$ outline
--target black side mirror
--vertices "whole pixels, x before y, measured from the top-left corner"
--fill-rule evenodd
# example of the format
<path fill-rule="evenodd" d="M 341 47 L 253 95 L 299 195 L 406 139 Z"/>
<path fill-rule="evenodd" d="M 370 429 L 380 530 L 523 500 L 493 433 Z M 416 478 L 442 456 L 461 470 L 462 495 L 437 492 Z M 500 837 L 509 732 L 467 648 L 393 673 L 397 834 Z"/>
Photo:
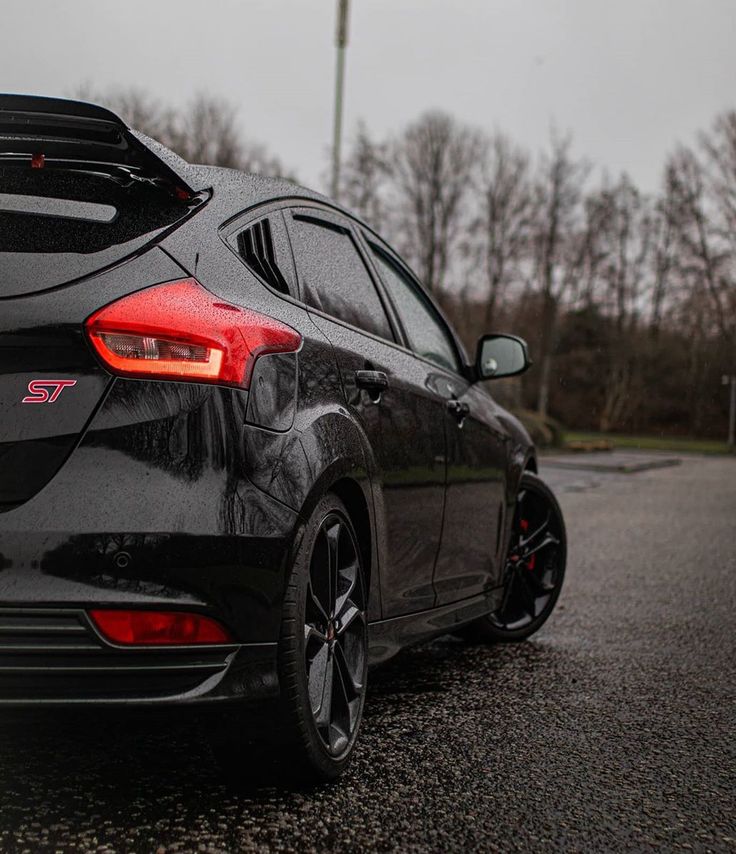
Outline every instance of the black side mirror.
<path fill-rule="evenodd" d="M 476 372 L 478 379 L 493 379 L 512 376 L 520 374 L 527 370 L 532 363 L 529 358 L 526 342 L 519 337 L 502 334 L 488 334 L 479 339 L 476 354 Z"/>

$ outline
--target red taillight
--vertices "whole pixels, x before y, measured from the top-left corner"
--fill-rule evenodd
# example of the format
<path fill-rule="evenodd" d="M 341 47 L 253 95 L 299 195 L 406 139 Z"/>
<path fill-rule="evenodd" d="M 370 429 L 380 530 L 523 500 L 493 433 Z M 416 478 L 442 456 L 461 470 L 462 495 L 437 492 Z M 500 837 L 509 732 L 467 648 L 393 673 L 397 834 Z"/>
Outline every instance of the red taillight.
<path fill-rule="evenodd" d="M 271 318 L 251 310 L 220 301 L 192 278 L 159 285 L 128 295 L 96 312 L 85 323 L 87 334 L 97 354 L 111 372 L 130 377 L 216 383 L 248 388 L 255 360 L 262 354 L 297 351 L 302 337 L 293 329 Z"/>
<path fill-rule="evenodd" d="M 91 610 L 89 615 L 100 633 L 111 643 L 123 645 L 182 645 L 225 644 L 234 643 L 233 638 L 221 624 L 213 619 L 196 613 L 116 610 Z"/>

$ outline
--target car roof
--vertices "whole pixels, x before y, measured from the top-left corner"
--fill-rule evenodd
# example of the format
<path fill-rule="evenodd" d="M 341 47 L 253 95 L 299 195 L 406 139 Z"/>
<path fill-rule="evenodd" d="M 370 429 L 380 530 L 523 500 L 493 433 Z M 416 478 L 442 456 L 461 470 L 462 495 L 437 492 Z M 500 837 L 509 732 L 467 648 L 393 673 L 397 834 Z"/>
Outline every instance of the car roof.
<path fill-rule="evenodd" d="M 323 203 L 339 210 L 354 219 L 354 215 L 324 195 L 287 179 L 270 177 L 249 173 L 236 169 L 216 166 L 185 164 L 180 170 L 186 174 L 187 183 L 197 191 L 212 190 L 218 208 L 225 213 L 228 208 L 234 214 L 259 204 L 284 198 L 311 200 Z"/>

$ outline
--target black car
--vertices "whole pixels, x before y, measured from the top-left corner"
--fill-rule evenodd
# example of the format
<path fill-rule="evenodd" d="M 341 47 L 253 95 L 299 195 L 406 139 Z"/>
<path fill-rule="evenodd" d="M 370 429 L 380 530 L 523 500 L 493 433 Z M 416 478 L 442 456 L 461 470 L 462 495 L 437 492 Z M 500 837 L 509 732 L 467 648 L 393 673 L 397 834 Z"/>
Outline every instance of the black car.
<path fill-rule="evenodd" d="M 192 166 L 99 106 L 64 100 L 0 95 L 0 705 L 107 704 L 218 704 L 212 739 L 231 766 L 256 736 L 247 721 L 267 718 L 292 763 L 320 780 L 338 775 L 350 757 L 361 721 L 368 666 L 387 659 L 406 645 L 452 631 L 486 642 L 529 637 L 547 619 L 559 595 L 565 567 L 565 531 L 558 503 L 538 477 L 534 445 L 520 423 L 492 400 L 482 380 L 522 373 L 529 366 L 524 341 L 508 335 L 487 335 L 471 361 L 442 313 L 395 250 L 372 230 L 328 199 L 292 184 L 220 168 Z"/>

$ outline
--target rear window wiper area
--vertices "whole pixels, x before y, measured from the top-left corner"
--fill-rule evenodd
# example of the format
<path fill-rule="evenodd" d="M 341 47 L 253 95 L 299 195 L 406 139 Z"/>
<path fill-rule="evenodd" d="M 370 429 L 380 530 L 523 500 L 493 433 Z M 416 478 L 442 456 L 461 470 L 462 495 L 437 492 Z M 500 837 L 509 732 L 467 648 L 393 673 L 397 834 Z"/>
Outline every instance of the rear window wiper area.
<path fill-rule="evenodd" d="M 50 217 L 98 223 L 112 223 L 118 214 L 117 208 L 112 205 L 87 201 L 0 192 L 0 212 L 32 215 L 37 216 Z"/>
<path fill-rule="evenodd" d="M 182 221 L 206 203 L 208 195 L 200 193 L 181 199 L 170 192 L 170 186 L 160 186 L 153 181 L 116 166 L 110 171 L 50 167 L 34 168 L 0 159 L 0 252 L 75 253 L 88 255 L 118 246 L 122 248 L 133 240 L 148 239 Z"/>

